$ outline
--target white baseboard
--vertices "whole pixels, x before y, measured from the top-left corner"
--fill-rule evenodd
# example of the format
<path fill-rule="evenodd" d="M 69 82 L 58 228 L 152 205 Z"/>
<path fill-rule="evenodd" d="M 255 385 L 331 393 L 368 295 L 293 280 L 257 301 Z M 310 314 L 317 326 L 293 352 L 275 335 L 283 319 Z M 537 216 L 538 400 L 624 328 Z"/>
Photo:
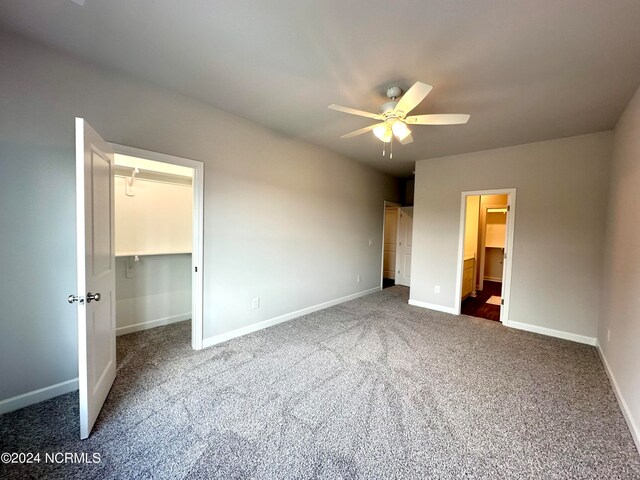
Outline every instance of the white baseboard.
<path fill-rule="evenodd" d="M 232 339 L 288 321 L 332 306 L 364 296 L 380 291 L 382 287 L 377 287 L 373 288 L 319 304 L 263 321 L 243 327 L 221 334 L 203 339 L 203 348 L 209 347 Z"/>
<path fill-rule="evenodd" d="M 457 310 L 453 307 L 449 307 L 430 303 L 411 299 L 407 302 L 411 305 L 420 307 L 428 309 L 456 315 L 458 314 Z"/>
<path fill-rule="evenodd" d="M 37 403 L 53 398 L 60 395 L 74 391 L 78 389 L 78 378 L 73 379 L 19 395 L 0 401 L 0 415 Z"/>
<path fill-rule="evenodd" d="M 638 451 L 640 454 L 640 429 L 636 424 L 631 414 L 627 404 L 624 398 L 613 373 L 603 352 L 599 343 L 600 342 L 596 342 L 596 346 L 608 377 L 621 410 L 629 429 Z"/>
<path fill-rule="evenodd" d="M 116 328 L 116 336 L 118 336 L 157 327 L 174 323 L 191 319 L 191 312 L 190 312 L 149 321 L 126 326 Z"/>
<path fill-rule="evenodd" d="M 505 321 L 501 322 L 508 327 L 540 334 L 554 337 L 568 340 L 588 345 L 595 346 L 597 341 L 596 337 L 590 337 L 572 333 L 529 324 L 512 321 Z"/>
<path fill-rule="evenodd" d="M 502 277 L 497 277 L 485 276 L 483 280 L 486 281 L 498 282 L 501 283 L 502 281 Z"/>

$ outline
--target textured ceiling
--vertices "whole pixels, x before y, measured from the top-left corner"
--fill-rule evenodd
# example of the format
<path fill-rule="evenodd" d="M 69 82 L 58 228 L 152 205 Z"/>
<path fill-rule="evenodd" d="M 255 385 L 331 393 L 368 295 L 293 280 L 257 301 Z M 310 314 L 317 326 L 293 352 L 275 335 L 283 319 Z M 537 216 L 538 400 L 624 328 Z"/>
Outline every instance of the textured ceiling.
<path fill-rule="evenodd" d="M 640 0 L 512 0 L 442 1 L 250 0 L 228 1 L 181 0 L 86 0 L 83 7 L 69 0 L 5 0 L 0 3 L 0 24 L 44 43 L 194 97 L 219 108 L 366 163 L 395 175 L 410 175 L 414 160 L 611 129 L 640 82 Z M 414 126 L 414 144 L 394 147 L 394 158 L 382 157 L 381 144 L 371 133 L 352 139 L 339 139 L 340 135 L 367 125 L 370 121 L 326 109 L 331 102 L 375 112 L 385 100 L 384 91 L 393 84 L 406 88 L 418 80 L 434 85 L 433 91 L 414 113 L 471 113 L 467 126 Z"/>

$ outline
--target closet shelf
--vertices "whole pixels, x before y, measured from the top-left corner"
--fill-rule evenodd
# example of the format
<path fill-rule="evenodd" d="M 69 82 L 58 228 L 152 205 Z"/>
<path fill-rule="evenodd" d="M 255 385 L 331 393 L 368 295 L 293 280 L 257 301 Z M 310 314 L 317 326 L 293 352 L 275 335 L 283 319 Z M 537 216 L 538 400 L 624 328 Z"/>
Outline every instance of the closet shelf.
<path fill-rule="evenodd" d="M 166 252 L 127 252 L 121 253 L 123 252 L 116 253 L 115 257 L 145 256 L 169 255 L 187 254 L 191 254 L 191 251 L 168 251 Z"/>

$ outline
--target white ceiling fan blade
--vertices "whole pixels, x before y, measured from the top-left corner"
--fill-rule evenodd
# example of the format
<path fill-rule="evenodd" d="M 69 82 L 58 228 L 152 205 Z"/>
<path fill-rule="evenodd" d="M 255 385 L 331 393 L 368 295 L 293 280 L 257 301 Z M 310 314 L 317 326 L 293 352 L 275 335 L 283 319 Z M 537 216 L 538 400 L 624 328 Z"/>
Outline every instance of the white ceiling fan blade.
<path fill-rule="evenodd" d="M 406 145 L 411 143 L 413 142 L 413 138 L 411 134 L 408 134 L 404 139 L 400 140 L 399 140 L 402 145 Z"/>
<path fill-rule="evenodd" d="M 424 115 L 418 115 L 406 117 L 405 121 L 407 124 L 424 125 L 443 125 L 466 124 L 471 116 L 467 114 L 428 114 Z"/>
<path fill-rule="evenodd" d="M 420 82 L 416 82 L 400 99 L 393 112 L 401 112 L 405 115 L 415 108 L 428 94 L 432 90 L 433 86 Z"/>
<path fill-rule="evenodd" d="M 361 116 L 378 120 L 382 120 L 384 118 L 382 115 L 364 111 L 332 104 L 328 108 L 345 113 Z"/>
<path fill-rule="evenodd" d="M 379 125 L 384 125 L 384 123 L 381 123 L 377 124 L 371 125 L 355 131 L 351 132 L 341 136 L 341 138 L 351 138 L 368 132 L 373 130 L 373 129 Z"/>

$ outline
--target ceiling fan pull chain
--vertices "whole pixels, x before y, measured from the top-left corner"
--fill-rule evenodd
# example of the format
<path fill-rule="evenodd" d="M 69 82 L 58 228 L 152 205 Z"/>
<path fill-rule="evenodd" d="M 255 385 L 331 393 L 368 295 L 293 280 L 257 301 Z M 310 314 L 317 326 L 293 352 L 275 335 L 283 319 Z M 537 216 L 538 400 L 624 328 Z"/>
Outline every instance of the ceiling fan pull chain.
<path fill-rule="evenodd" d="M 394 158 L 393 157 L 393 136 L 391 137 L 390 146 L 390 159 Z"/>
<path fill-rule="evenodd" d="M 382 154 L 383 152 L 383 157 L 386 156 L 385 153 L 385 144 L 383 141 L 383 150 Z"/>

